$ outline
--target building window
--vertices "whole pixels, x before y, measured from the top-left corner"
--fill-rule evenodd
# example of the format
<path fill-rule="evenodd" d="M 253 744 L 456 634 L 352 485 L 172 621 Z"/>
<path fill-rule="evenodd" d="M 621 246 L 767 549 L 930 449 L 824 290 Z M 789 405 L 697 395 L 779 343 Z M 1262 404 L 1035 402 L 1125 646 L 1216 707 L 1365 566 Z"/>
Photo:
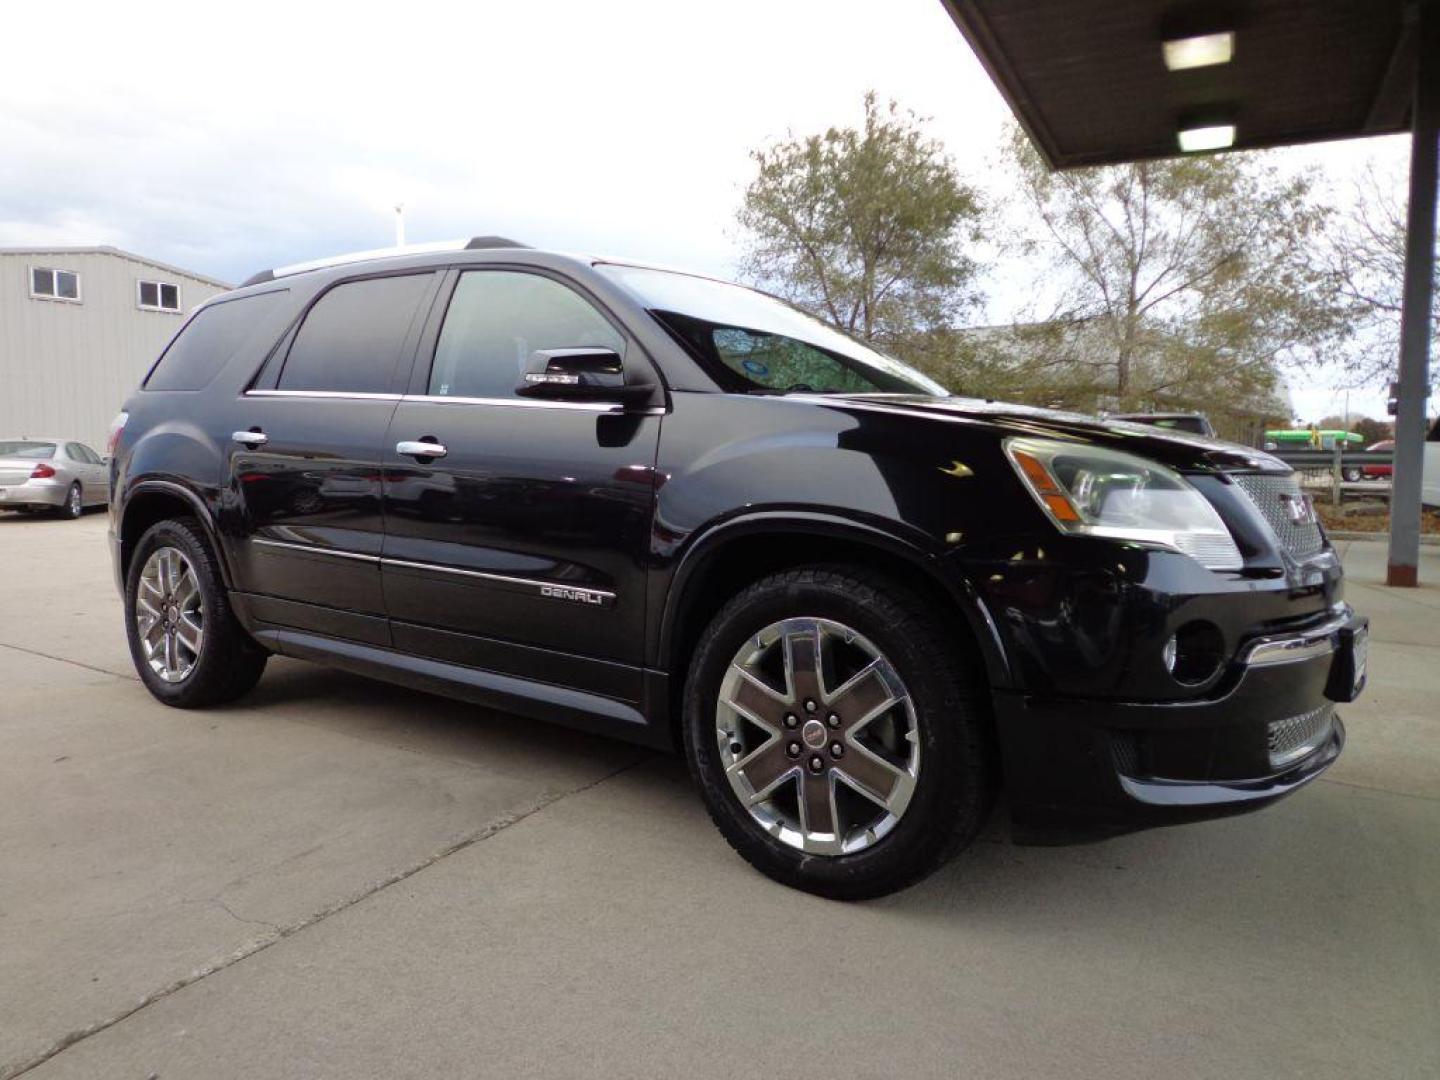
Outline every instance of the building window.
<path fill-rule="evenodd" d="M 180 312 L 180 302 L 179 285 L 170 283 L 140 280 L 138 284 L 138 306 L 143 309 L 173 312 Z"/>
<path fill-rule="evenodd" d="M 80 277 L 75 272 L 50 268 L 31 267 L 31 296 L 35 298 L 80 302 Z"/>

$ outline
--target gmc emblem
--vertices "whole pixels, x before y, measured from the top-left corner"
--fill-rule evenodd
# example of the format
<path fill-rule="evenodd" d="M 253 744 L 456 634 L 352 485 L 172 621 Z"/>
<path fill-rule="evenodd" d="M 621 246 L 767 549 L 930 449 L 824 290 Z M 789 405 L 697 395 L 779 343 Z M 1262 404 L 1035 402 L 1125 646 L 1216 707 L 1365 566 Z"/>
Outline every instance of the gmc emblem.
<path fill-rule="evenodd" d="M 1292 524 L 1299 525 L 1315 524 L 1316 518 L 1313 502 L 1310 496 L 1300 493 L 1281 493 L 1280 498 L 1286 509 L 1288 517 Z"/>

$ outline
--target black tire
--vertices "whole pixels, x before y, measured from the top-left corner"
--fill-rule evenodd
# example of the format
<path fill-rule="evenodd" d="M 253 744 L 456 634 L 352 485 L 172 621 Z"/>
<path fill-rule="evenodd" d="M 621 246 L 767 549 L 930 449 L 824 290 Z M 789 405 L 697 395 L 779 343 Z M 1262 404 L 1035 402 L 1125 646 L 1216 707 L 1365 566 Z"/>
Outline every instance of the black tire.
<path fill-rule="evenodd" d="M 177 708 L 199 708 L 234 701 L 254 687 L 264 671 L 269 655 L 242 628 L 232 612 L 214 555 L 198 523 L 192 518 L 177 518 L 159 522 L 146 531 L 137 545 L 126 575 L 125 612 L 127 636 L 134 665 L 143 683 L 156 699 Z M 181 682 L 167 682 L 152 669 L 145 656 L 136 619 L 136 603 L 142 573 L 150 556 L 163 546 L 178 549 L 194 569 L 204 614 L 204 634 L 194 665 Z"/>
<path fill-rule="evenodd" d="M 853 566 L 801 568 L 774 574 L 749 585 L 723 607 L 700 637 L 685 688 L 683 729 L 686 757 L 711 817 L 732 847 L 754 867 L 781 883 L 834 899 L 859 900 L 897 892 L 932 872 L 974 839 L 991 808 L 996 786 L 991 724 L 981 691 L 982 679 L 973 647 L 949 633 L 933 609 L 915 594 L 885 576 Z M 909 804 L 891 831 L 861 851 L 835 855 L 808 854 L 768 834 L 742 805 L 726 776 L 716 735 L 716 711 L 723 675 L 746 640 L 777 621 L 797 616 L 832 620 L 858 631 L 881 651 L 905 683 L 915 708 L 921 764 Z"/>
<path fill-rule="evenodd" d="M 81 485 L 75 481 L 67 492 L 66 500 L 56 511 L 56 515 L 62 519 L 71 520 L 77 519 L 83 515 L 83 498 Z"/>
<path fill-rule="evenodd" d="M 1363 469 L 1356 467 L 1347 467 L 1342 470 L 1342 476 L 1345 481 L 1350 482 L 1357 482 L 1363 480 Z"/>

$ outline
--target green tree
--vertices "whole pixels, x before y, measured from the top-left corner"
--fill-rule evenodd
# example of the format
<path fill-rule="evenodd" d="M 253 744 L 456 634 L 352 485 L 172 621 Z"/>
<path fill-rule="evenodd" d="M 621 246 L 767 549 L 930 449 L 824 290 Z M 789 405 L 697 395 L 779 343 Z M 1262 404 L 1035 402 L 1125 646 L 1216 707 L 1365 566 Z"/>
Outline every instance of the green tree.
<path fill-rule="evenodd" d="M 1049 170 L 1017 127 L 1008 138 L 1007 156 L 1019 205 L 1021 250 L 1044 257 L 1047 277 L 1038 287 L 1050 297 L 1049 311 L 1029 318 L 1065 327 L 1062 344 L 1086 337 L 1088 347 L 1070 350 L 1090 374 L 1096 405 L 1123 408 L 1229 408 L 1272 403 L 1279 388 L 1279 363 L 1310 361 L 1344 337 L 1350 323 L 1343 306 L 1334 303 L 1313 254 L 1329 214 L 1311 198 L 1308 177 L 1282 175 L 1263 157 L 1252 155 L 1201 156 L 1059 172 Z"/>
<path fill-rule="evenodd" d="M 872 91 L 865 96 L 863 124 L 858 128 L 832 128 L 821 134 L 792 139 L 751 152 L 758 171 L 746 190 L 737 218 L 745 234 L 742 275 L 854 336 L 899 350 L 916 335 L 950 326 L 976 302 L 976 265 L 964 248 L 977 237 L 982 210 L 975 190 L 963 182 L 940 143 L 924 134 L 921 119 L 892 102 L 882 108 Z"/>

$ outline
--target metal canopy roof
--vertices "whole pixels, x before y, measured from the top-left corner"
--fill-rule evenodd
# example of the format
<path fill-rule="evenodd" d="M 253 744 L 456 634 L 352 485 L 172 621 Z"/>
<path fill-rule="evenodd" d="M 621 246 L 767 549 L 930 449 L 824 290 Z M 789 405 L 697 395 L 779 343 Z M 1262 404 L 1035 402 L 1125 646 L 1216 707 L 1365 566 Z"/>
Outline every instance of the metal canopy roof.
<path fill-rule="evenodd" d="M 1236 124 L 1236 150 L 1395 132 L 1407 130 L 1417 36 L 1403 0 L 1238 0 L 1232 3 L 1199 4 L 1158 0 L 942 0 L 958 26 L 1048 163 L 1057 169 L 1177 155 L 1177 130 L 1186 123 L 1227 122 Z M 1234 57 L 1229 63 L 1178 71 L 1167 70 L 1162 58 L 1162 40 L 1223 30 L 1235 31 Z"/>

